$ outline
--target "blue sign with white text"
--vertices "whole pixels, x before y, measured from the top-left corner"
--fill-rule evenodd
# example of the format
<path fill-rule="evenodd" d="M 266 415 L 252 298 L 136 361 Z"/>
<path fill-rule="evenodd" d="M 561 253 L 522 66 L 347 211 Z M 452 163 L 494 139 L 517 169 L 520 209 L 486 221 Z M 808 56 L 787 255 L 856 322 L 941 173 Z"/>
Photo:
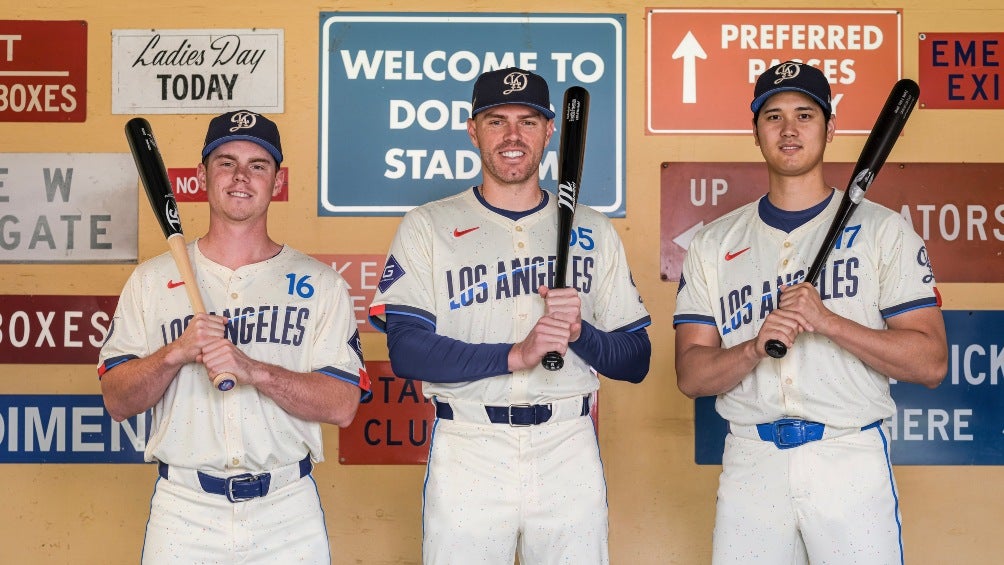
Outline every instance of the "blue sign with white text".
<path fill-rule="evenodd" d="M 949 370 L 941 386 L 933 390 L 911 383 L 892 383 L 891 392 L 897 406 L 896 413 L 887 423 L 891 432 L 891 455 L 893 464 L 908 465 L 1004 465 L 1004 397 L 1001 393 L 1004 379 L 1004 311 L 979 311 L 945 310 L 944 314 L 949 348 Z M 700 464 L 721 465 L 727 424 L 714 409 L 715 397 L 702 397 L 695 400 L 695 463 Z"/>
<path fill-rule="evenodd" d="M 577 84 L 589 90 L 590 106 L 580 202 L 613 217 L 624 217 L 625 16 L 596 14 L 568 15 L 502 14 L 414 14 L 322 12 L 320 16 L 320 54 L 318 216 L 361 215 L 401 215 L 416 206 L 459 192 L 480 182 L 480 155 L 467 134 L 466 123 L 470 115 L 473 84 L 482 72 L 513 66 L 535 72 L 548 80 L 557 129 L 544 153 L 540 173 L 541 187 L 556 191 L 562 102 L 566 88 Z"/>
<path fill-rule="evenodd" d="M 150 425 L 150 412 L 117 423 L 105 412 L 102 395 L 0 395 L 0 463 L 142 463 Z"/>

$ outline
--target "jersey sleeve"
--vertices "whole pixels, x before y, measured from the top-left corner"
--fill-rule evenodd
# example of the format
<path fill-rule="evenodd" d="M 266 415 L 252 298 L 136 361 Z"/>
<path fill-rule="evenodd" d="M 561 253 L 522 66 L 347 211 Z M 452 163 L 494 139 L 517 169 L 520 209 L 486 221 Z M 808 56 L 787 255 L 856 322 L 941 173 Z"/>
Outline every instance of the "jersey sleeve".
<path fill-rule="evenodd" d="M 386 314 L 391 313 L 415 317 L 426 322 L 435 328 L 436 324 L 433 290 L 429 285 L 433 279 L 432 268 L 432 224 L 422 208 L 416 208 L 406 214 L 400 224 L 394 238 L 380 279 L 377 286 L 377 293 L 369 309 L 369 321 L 378 330 L 386 333 Z"/>
<path fill-rule="evenodd" d="M 116 365 L 133 359 L 147 356 L 151 353 L 148 343 L 146 326 L 143 314 L 144 310 L 143 273 L 147 270 L 140 266 L 129 277 L 121 293 L 106 337 L 99 352 L 98 365 L 97 369 L 99 378 Z"/>
<path fill-rule="evenodd" d="M 314 343 L 312 348 L 311 371 L 322 373 L 358 387 L 363 400 L 369 398 L 371 391 L 371 383 L 365 367 L 358 327 L 352 307 L 353 303 L 345 280 L 327 266 L 328 271 L 322 280 L 322 284 L 331 285 L 330 296 L 326 299 L 331 302 L 323 308 Z"/>
<path fill-rule="evenodd" d="M 623 244 L 613 226 L 605 216 L 593 210 L 580 206 L 575 213 L 585 217 L 582 225 L 594 225 L 594 232 L 599 239 L 595 244 L 601 247 L 602 260 L 608 267 L 599 273 L 598 290 L 592 310 L 592 323 L 601 331 L 636 331 L 651 325 L 651 317 L 633 280 Z M 577 239 L 583 239 L 581 233 Z"/>
<path fill-rule="evenodd" d="M 714 310 L 710 300 L 709 282 L 702 258 L 703 251 L 701 247 L 702 239 L 699 234 L 691 242 L 685 256 L 676 299 L 676 308 L 673 321 L 674 326 L 684 323 L 693 323 L 717 326 L 714 314 Z"/>
<path fill-rule="evenodd" d="M 925 243 L 908 222 L 898 214 L 892 213 L 878 235 L 883 253 L 880 263 L 880 284 L 879 307 L 883 318 L 888 318 L 918 308 L 940 306 L 940 300 L 936 288 L 935 278 Z"/>

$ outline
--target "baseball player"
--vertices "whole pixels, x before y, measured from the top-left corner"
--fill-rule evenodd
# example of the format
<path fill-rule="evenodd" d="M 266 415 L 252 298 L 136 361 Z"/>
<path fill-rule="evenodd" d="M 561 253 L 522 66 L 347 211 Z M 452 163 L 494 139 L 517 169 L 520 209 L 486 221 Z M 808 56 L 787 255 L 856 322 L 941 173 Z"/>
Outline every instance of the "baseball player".
<path fill-rule="evenodd" d="M 752 106 L 754 140 L 767 164 L 769 194 L 706 225 L 692 240 L 684 264 L 674 316 L 678 386 L 689 397 L 717 395 L 716 409 L 729 423 L 718 493 L 713 545 L 713 563 L 899 564 L 904 562 L 898 495 L 889 459 L 888 436 L 883 423 L 896 410 L 889 389 L 889 378 L 936 387 L 947 373 L 947 345 L 939 298 L 924 242 L 897 213 L 873 203 L 862 201 L 829 258 L 817 287 L 802 281 L 843 196 L 823 180 L 823 154 L 835 131 L 828 80 L 817 68 L 789 61 L 768 69 L 756 82 Z M 790 347 L 782 359 L 768 358 L 764 345 L 774 338 Z"/>
<path fill-rule="evenodd" d="M 369 316 L 375 327 L 386 331 L 392 367 L 398 376 L 424 381 L 423 393 L 434 401 L 436 412 L 424 490 L 423 521 L 423 564 L 512 564 L 517 554 L 523 564 L 608 564 L 605 484 L 589 407 L 601 373 L 615 379 L 640 382 L 648 371 L 651 347 L 645 328 L 651 321 L 631 278 L 623 246 L 607 217 L 580 205 L 575 212 L 576 239 L 571 248 L 566 289 L 552 289 L 557 221 L 557 200 L 539 186 L 539 165 L 555 128 L 546 81 L 523 69 L 509 68 L 483 73 L 475 83 L 468 135 L 481 154 L 482 183 L 453 196 L 415 208 L 404 217 L 394 238 Z M 540 366 L 548 350 L 564 354 L 564 368 L 551 372 Z"/>
<path fill-rule="evenodd" d="M 209 314 L 193 315 L 176 267 L 167 253 L 140 264 L 124 286 L 105 345 L 101 348 L 98 371 L 107 410 L 117 422 L 152 408 L 152 428 L 145 452 L 146 461 L 158 461 L 159 478 L 154 492 L 142 556 L 143 563 L 331 563 L 319 493 L 310 474 L 313 464 L 324 459 L 320 422 L 346 426 L 352 421 L 361 397 L 370 391 L 346 282 L 329 266 L 269 238 L 266 211 L 285 181 L 277 126 L 262 115 L 240 110 L 218 116 L 210 122 L 197 174 L 201 188 L 207 191 L 210 213 L 208 233 L 187 246 Z M 232 373 L 238 386 L 224 393 L 212 386 L 213 375 Z"/>

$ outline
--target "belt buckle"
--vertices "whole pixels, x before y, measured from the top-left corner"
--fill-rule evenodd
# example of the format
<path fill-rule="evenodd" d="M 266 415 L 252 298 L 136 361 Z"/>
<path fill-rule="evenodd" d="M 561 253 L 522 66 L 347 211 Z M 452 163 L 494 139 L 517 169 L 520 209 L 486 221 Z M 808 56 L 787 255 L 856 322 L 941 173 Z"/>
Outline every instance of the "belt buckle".
<path fill-rule="evenodd" d="M 516 405 L 508 405 L 508 424 L 513 427 L 526 427 L 531 425 L 531 423 L 513 423 L 513 409 L 532 409 L 532 405 L 528 404 L 518 404 Z"/>
<path fill-rule="evenodd" d="M 774 423 L 774 440 L 775 446 L 779 449 L 786 449 L 800 446 L 806 443 L 806 433 L 805 426 L 806 422 L 802 420 L 780 420 Z M 794 441 L 789 441 L 783 436 L 794 433 L 795 437 Z"/>
<path fill-rule="evenodd" d="M 244 474 L 232 476 L 225 479 L 224 489 L 224 493 L 229 501 L 233 503 L 240 502 L 252 499 L 260 495 L 244 496 L 240 496 L 234 493 L 234 485 L 246 484 L 261 480 L 262 475 L 253 475 L 249 473 Z"/>

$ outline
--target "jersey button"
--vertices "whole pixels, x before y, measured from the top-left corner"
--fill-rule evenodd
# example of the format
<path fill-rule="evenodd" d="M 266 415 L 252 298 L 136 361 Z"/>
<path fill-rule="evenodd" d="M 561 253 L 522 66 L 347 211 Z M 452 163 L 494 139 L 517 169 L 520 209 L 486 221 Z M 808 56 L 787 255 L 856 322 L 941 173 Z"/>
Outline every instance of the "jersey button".
<path fill-rule="evenodd" d="M 523 231 L 523 227 L 521 226 L 516 226 L 515 230 L 518 232 L 522 232 Z"/>
<path fill-rule="evenodd" d="M 784 260 L 783 260 L 782 264 L 783 266 L 787 266 L 787 265 L 789 261 L 786 259 Z"/>
<path fill-rule="evenodd" d="M 231 462 L 234 467 L 237 467 L 240 463 L 240 459 L 236 457 L 234 457 Z"/>
<path fill-rule="evenodd" d="M 239 294 L 235 292 L 234 293 L 230 293 L 232 294 L 230 295 L 232 299 L 237 299 L 239 296 Z"/>
<path fill-rule="evenodd" d="M 789 241 L 785 241 L 784 243 L 784 247 L 787 248 L 791 246 L 791 242 Z"/>
<path fill-rule="evenodd" d="M 523 249 L 525 246 L 523 242 L 518 242 L 517 246 L 519 249 Z"/>

